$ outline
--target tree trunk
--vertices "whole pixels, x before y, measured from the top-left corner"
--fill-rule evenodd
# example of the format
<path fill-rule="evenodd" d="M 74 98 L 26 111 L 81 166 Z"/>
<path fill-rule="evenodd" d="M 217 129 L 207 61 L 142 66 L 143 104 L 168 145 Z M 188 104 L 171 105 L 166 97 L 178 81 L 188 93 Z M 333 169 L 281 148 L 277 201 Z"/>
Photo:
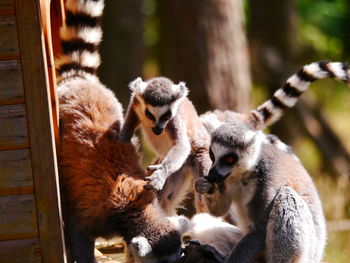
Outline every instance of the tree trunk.
<path fill-rule="evenodd" d="M 166 1 L 158 0 L 158 14 L 160 21 L 160 39 L 158 49 L 158 54 L 160 62 L 160 72 L 175 81 L 185 81 L 190 89 L 190 98 L 194 103 L 199 112 L 203 112 L 209 108 L 228 109 L 244 111 L 249 109 L 249 97 L 251 86 L 247 45 L 243 25 L 243 13 L 241 1 L 233 0 L 170 0 Z"/>
<path fill-rule="evenodd" d="M 144 57 L 143 32 L 143 23 L 144 17 L 142 13 L 142 0 L 114 1 L 106 1 L 103 22 L 103 30 L 104 34 L 103 41 L 101 45 L 101 52 L 102 62 L 99 73 L 103 83 L 116 92 L 117 97 L 123 104 L 125 108 L 129 101 L 130 95 L 128 88 L 128 83 L 142 74 L 142 68 Z"/>

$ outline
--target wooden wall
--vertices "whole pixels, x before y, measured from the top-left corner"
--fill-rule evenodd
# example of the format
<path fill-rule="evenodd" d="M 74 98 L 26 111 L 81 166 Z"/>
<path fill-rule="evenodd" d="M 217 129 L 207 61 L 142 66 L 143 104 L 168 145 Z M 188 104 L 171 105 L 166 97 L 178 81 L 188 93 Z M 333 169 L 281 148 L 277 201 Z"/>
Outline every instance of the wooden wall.
<path fill-rule="evenodd" d="M 55 80 L 52 68 L 53 60 L 52 48 L 50 36 L 52 31 L 43 30 L 46 26 L 50 29 L 50 0 L 0 0 L 0 7 L 0 262 L 12 263 L 23 262 L 34 262 L 61 263 L 66 262 L 61 216 L 56 154 L 55 133 L 58 129 L 54 87 Z"/>

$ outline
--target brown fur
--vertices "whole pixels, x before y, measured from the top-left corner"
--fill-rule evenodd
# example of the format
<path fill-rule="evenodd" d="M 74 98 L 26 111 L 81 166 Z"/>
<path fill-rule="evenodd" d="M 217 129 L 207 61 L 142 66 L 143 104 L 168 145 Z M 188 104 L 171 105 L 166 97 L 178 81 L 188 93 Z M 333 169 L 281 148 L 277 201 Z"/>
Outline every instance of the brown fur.
<path fill-rule="evenodd" d="M 92 83 L 79 78 L 61 83 L 58 88 L 60 107 L 61 139 L 58 153 L 59 159 L 59 167 L 65 218 L 91 239 L 100 236 L 122 235 L 128 243 L 134 237 L 140 235 L 145 236 L 156 251 L 161 254 L 175 252 L 179 245 L 180 239 L 173 226 L 163 217 L 163 213 L 158 206 L 155 194 L 144 189 L 145 181 L 143 180 L 146 175 L 140 165 L 140 158 L 133 144 L 116 141 L 123 120 L 121 106 L 110 91 L 99 83 Z M 170 239 L 165 243 L 160 241 L 165 239 Z"/>

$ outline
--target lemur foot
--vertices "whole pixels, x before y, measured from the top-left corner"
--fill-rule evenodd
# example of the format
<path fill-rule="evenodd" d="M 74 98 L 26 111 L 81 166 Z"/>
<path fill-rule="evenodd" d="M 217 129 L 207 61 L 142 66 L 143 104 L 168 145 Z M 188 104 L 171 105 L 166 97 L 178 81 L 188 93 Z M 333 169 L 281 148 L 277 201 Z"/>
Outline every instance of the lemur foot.
<path fill-rule="evenodd" d="M 198 193 L 202 194 L 206 194 L 206 193 L 210 194 L 214 192 L 214 184 L 209 181 L 209 180 L 204 177 L 199 177 L 195 182 L 195 189 Z"/>
<path fill-rule="evenodd" d="M 158 164 L 156 165 L 152 165 L 148 166 L 147 170 L 153 170 L 154 172 L 149 176 L 145 178 L 146 181 L 150 181 L 145 186 L 146 189 L 151 190 L 160 190 L 163 188 L 167 176 L 166 171 L 163 165 L 162 164 Z"/>

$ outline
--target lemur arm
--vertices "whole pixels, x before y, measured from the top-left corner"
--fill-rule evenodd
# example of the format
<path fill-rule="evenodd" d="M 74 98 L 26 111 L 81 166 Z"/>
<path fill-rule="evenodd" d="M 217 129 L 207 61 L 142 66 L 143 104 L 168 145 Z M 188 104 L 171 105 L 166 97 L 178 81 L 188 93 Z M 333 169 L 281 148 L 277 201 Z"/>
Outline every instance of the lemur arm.
<path fill-rule="evenodd" d="M 130 141 L 133 136 L 136 129 L 139 125 L 140 123 L 140 121 L 133 107 L 135 103 L 136 98 L 134 97 L 132 97 L 126 114 L 124 125 L 123 125 L 119 135 L 119 138 L 121 141 L 130 142 Z"/>
<path fill-rule="evenodd" d="M 178 116 L 175 116 L 169 123 L 166 128 L 169 132 L 175 142 L 172 148 L 168 152 L 164 158 L 161 162 L 165 169 L 168 176 L 173 173 L 179 170 L 183 165 L 187 159 L 191 151 L 191 145 L 187 133 L 187 128 L 185 123 L 181 119 L 180 121 Z"/>
<path fill-rule="evenodd" d="M 242 238 L 228 257 L 227 259 L 226 257 L 225 263 L 249 263 L 254 262 L 255 257 L 256 258 L 260 251 L 264 249 L 265 245 L 266 233 L 265 228 L 262 228 L 249 233 Z"/>

